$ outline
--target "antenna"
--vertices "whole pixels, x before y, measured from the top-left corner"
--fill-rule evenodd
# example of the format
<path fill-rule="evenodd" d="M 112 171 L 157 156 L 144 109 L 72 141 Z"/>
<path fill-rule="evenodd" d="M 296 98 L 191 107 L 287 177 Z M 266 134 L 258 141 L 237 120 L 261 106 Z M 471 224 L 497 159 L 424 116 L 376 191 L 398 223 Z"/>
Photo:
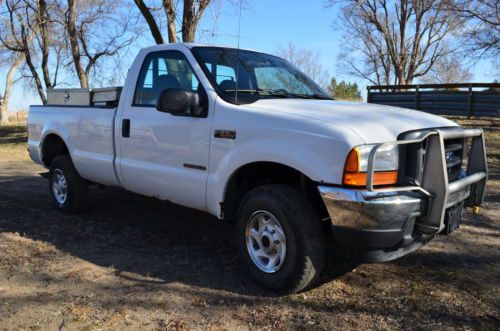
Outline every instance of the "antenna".
<path fill-rule="evenodd" d="M 237 56 L 236 70 L 235 99 L 234 98 L 235 103 L 237 103 L 238 97 L 238 92 L 239 72 L 239 64 L 240 58 L 239 60 L 240 50 L 240 43 L 241 27 L 242 7 L 242 0 L 239 0 L 239 15 L 238 28 L 237 49 Z"/>

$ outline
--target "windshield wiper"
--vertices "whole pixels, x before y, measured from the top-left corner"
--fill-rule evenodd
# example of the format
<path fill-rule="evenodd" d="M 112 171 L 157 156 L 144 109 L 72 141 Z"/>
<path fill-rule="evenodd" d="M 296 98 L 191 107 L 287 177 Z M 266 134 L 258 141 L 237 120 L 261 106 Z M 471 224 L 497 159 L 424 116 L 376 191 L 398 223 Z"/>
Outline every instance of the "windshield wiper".
<path fill-rule="evenodd" d="M 270 94 L 274 95 L 278 95 L 286 97 L 292 97 L 308 99 L 316 99 L 329 100 L 333 100 L 333 99 L 327 96 L 318 94 L 316 93 L 310 94 L 294 93 L 286 91 L 266 90 L 264 90 Z"/>
<path fill-rule="evenodd" d="M 289 93 L 292 95 L 298 97 L 312 99 L 329 100 L 333 100 L 332 98 L 324 95 L 316 94 L 318 93 L 309 94 L 305 94 Z"/>
<path fill-rule="evenodd" d="M 276 90 L 268 89 L 257 89 L 259 94 L 261 94 L 261 92 L 266 93 L 269 95 L 282 97 L 287 98 L 291 96 L 297 96 L 287 91 Z"/>
<path fill-rule="evenodd" d="M 327 100 L 335 100 L 334 98 L 324 95 L 322 95 L 314 93 L 313 95 L 312 93 L 312 97 L 316 98 L 314 99 Z"/>
<path fill-rule="evenodd" d="M 238 89 L 237 92 L 240 93 L 251 93 L 259 95 L 268 95 L 281 97 L 286 98 L 294 97 L 295 98 L 310 99 L 333 100 L 333 98 L 315 93 L 313 94 L 306 94 L 294 93 L 283 90 L 279 90 L 265 89 L 258 88 L 256 89 Z M 230 92 L 234 92 L 237 90 L 230 90 Z"/>
<path fill-rule="evenodd" d="M 241 93 L 246 93 L 260 95 L 267 95 L 278 96 L 286 98 L 290 96 L 290 94 L 284 92 L 273 90 L 262 89 L 258 88 L 259 89 L 245 89 L 231 90 L 227 90 L 224 92 L 229 92 L 236 93 L 234 92 Z"/>

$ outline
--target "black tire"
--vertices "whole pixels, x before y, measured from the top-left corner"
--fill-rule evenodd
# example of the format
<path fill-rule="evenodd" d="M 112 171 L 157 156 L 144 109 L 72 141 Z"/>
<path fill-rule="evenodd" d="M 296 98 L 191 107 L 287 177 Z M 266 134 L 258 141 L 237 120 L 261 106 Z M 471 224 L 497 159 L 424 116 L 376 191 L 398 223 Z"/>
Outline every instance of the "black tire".
<path fill-rule="evenodd" d="M 49 178 L 49 193 L 52 200 L 58 209 L 65 213 L 74 214 L 82 213 L 87 209 L 88 203 L 88 184 L 86 180 L 81 177 L 76 170 L 69 156 L 67 155 L 61 155 L 54 158 L 50 165 Z M 62 172 L 66 181 L 66 199 L 63 201 L 58 201 L 54 192 L 54 178 L 55 174 L 60 172 Z"/>
<path fill-rule="evenodd" d="M 252 190 L 244 197 L 237 214 L 235 241 L 244 265 L 255 281 L 266 288 L 281 294 L 296 293 L 306 289 L 314 284 L 323 268 L 325 260 L 325 240 L 320 221 L 318 216 L 308 199 L 298 190 L 292 187 L 284 185 L 265 185 Z M 272 273 L 263 272 L 251 259 L 246 243 L 246 235 L 247 225 L 251 217 L 257 211 L 265 211 L 271 213 L 281 225 L 285 233 L 286 239 L 286 257 L 280 269 Z"/>

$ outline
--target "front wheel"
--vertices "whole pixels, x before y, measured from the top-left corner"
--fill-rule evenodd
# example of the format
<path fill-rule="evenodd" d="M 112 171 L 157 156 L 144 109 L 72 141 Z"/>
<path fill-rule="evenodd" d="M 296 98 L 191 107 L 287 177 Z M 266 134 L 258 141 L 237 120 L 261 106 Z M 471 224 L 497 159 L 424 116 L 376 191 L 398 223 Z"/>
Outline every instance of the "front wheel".
<path fill-rule="evenodd" d="M 284 185 L 265 185 L 252 190 L 246 195 L 241 204 L 238 212 L 236 228 L 236 242 L 245 267 L 258 283 L 269 289 L 283 293 L 294 293 L 299 292 L 311 286 L 317 279 L 324 265 L 325 254 L 324 239 L 319 217 L 305 196 L 295 188 Z"/>

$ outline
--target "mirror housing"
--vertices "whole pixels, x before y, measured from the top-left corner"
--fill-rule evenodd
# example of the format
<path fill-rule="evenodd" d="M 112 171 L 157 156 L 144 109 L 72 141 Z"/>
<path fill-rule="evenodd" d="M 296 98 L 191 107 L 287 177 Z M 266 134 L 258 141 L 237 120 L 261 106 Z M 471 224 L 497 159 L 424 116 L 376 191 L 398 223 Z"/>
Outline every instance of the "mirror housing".
<path fill-rule="evenodd" d="M 184 89 L 174 88 L 170 88 L 162 91 L 157 101 L 156 109 L 161 112 L 169 113 L 173 115 L 180 116 L 189 116 L 202 117 L 204 112 L 200 102 L 199 94 L 188 91 Z"/>

